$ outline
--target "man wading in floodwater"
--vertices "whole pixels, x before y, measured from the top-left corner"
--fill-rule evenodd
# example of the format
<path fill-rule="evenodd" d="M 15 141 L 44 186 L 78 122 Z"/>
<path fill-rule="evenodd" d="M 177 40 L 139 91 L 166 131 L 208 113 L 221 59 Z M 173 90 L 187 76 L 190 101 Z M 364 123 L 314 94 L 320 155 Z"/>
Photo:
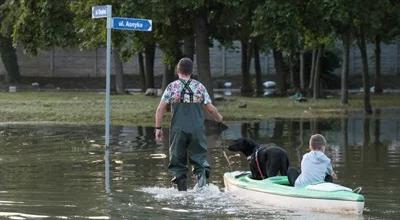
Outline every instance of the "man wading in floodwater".
<path fill-rule="evenodd" d="M 206 180 L 209 176 L 210 170 L 210 166 L 207 160 L 207 142 L 204 129 L 204 115 L 203 108 L 216 122 L 222 122 L 223 117 L 219 113 L 217 109 L 212 103 L 209 95 L 204 85 L 198 81 L 191 78 L 193 67 L 192 61 L 188 58 L 183 58 L 178 62 L 176 71 L 179 79 L 172 82 L 166 88 L 156 111 L 155 120 L 155 135 L 157 140 L 163 140 L 163 133 L 161 128 L 162 120 L 168 104 L 171 104 L 172 110 L 172 116 L 170 128 L 170 134 L 169 141 L 170 147 L 169 151 L 170 161 L 168 169 L 174 176 L 171 181 L 176 184 L 179 191 L 187 191 L 187 164 L 188 156 L 190 162 L 193 166 L 193 172 L 196 177 L 198 187 L 202 187 L 206 184 Z"/>

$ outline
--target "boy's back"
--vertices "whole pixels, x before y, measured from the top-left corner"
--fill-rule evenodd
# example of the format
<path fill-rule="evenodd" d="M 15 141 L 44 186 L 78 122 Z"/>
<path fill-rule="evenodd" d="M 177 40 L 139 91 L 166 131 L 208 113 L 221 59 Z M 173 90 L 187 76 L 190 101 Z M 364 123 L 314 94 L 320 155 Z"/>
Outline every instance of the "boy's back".
<path fill-rule="evenodd" d="M 295 182 L 295 187 L 300 187 L 324 181 L 326 174 L 331 175 L 333 172 L 331 161 L 322 151 L 311 151 L 303 155 L 301 165 L 301 172 Z"/>

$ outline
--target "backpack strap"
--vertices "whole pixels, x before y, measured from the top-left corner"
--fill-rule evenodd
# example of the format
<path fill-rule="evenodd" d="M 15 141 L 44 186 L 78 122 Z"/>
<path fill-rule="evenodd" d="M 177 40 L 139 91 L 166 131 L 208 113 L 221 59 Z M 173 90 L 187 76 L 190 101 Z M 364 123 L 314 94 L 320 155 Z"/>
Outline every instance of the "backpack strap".
<path fill-rule="evenodd" d="M 194 94 L 192 90 L 189 85 L 190 85 L 191 81 L 191 80 L 190 78 L 187 82 L 183 81 L 185 80 L 179 79 L 183 85 L 183 89 L 181 91 L 180 98 L 180 102 L 183 103 L 184 101 L 184 95 L 187 94 L 189 95 L 190 99 L 190 103 L 193 103 L 193 98 Z"/>

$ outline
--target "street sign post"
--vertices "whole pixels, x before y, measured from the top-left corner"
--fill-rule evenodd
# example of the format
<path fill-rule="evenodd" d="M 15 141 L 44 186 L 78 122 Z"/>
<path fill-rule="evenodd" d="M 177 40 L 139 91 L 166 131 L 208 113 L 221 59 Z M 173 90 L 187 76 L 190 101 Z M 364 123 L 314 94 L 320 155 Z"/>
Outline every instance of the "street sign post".
<path fill-rule="evenodd" d="M 112 17 L 112 5 L 102 5 L 98 6 L 92 6 L 92 19 L 103 18 L 107 18 L 107 27 L 106 60 L 106 87 L 105 110 L 105 147 L 107 151 L 109 147 L 110 131 L 110 114 L 111 108 L 110 98 L 110 94 L 111 68 L 111 50 L 112 44 L 111 37 L 111 30 L 114 29 L 122 30 L 141 31 L 152 31 L 152 20 L 147 19 L 131 18 Z"/>
<path fill-rule="evenodd" d="M 106 51 L 106 88 L 105 109 L 105 147 L 107 148 L 109 147 L 110 113 L 111 108 L 110 103 L 110 95 L 111 67 L 111 42 L 112 14 L 112 6 L 110 5 L 102 5 L 100 6 L 93 6 L 92 9 L 92 18 L 102 18 L 106 17 L 107 19 L 107 23 L 106 30 L 107 28 Z"/>
<path fill-rule="evenodd" d="M 112 24 L 113 24 L 112 28 L 115 29 L 121 30 L 140 31 L 144 31 L 149 32 L 147 31 L 152 31 L 152 20 L 145 19 L 131 18 L 114 17 L 113 20 Z"/>
<path fill-rule="evenodd" d="M 107 37 L 106 42 L 106 86 L 105 109 L 105 153 L 104 157 L 105 163 L 105 191 L 110 194 L 110 177 L 109 179 L 110 174 L 109 157 L 110 121 L 110 112 L 111 108 L 110 103 L 110 97 L 111 65 L 111 46 L 112 41 L 111 37 L 112 19 L 112 5 L 104 5 L 102 6 L 96 6 L 92 7 L 92 18 L 102 18 L 107 17 L 107 23 L 106 27 L 107 33 L 106 32 Z"/>

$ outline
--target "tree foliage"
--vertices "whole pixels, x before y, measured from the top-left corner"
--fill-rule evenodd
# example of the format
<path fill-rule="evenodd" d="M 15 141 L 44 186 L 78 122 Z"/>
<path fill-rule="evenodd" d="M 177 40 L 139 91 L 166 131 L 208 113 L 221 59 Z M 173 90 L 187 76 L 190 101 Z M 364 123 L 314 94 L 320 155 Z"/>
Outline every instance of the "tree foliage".
<path fill-rule="evenodd" d="M 165 83 L 173 79 L 174 67 L 178 59 L 184 55 L 183 47 L 191 49 L 193 42 L 197 42 L 195 53 L 200 56 L 198 66 L 200 77 L 211 87 L 211 78 L 208 49 L 215 39 L 228 48 L 235 40 L 242 42 L 242 70 L 243 74 L 242 87 L 247 91 L 252 91 L 251 77 L 248 73 L 252 56 L 259 57 L 255 51 L 273 51 L 273 55 L 280 80 L 279 84 L 283 94 L 287 93 L 287 76 L 290 71 L 290 85 L 297 88 L 298 69 L 302 69 L 302 87 L 304 87 L 304 79 L 309 79 L 309 85 L 314 88 L 314 97 L 320 94 L 319 89 L 321 74 L 325 74 L 320 60 L 335 42 L 339 40 L 343 43 L 343 68 L 342 87 L 347 91 L 349 48 L 355 41 L 362 47 L 362 41 L 376 43 L 376 51 L 375 86 L 378 87 L 380 68 L 380 42 L 389 42 L 398 38 L 400 31 L 398 24 L 400 20 L 400 2 L 393 0 L 374 1 L 370 0 L 303 0 L 299 1 L 291 0 L 178 0 L 174 1 L 162 0 L 73 0 L 1 0 L 1 34 L 13 40 L 13 45 L 20 46 L 25 52 L 36 55 L 39 50 L 54 47 L 65 47 L 78 46 L 83 49 L 94 48 L 105 45 L 106 40 L 105 19 L 91 19 L 91 6 L 109 4 L 113 6 L 113 16 L 126 17 L 149 18 L 153 20 L 153 31 L 149 33 L 120 31 L 113 30 L 113 42 L 114 50 L 122 60 L 126 61 L 138 53 L 145 53 L 140 62 L 146 62 L 146 72 L 152 73 L 152 61 L 156 44 L 162 50 L 166 71 L 164 75 Z M 304 75 L 304 67 L 297 68 L 300 59 L 304 61 L 304 54 L 314 51 L 309 77 Z M 259 72 L 256 80 L 261 80 Z M 258 88 L 262 84 L 257 82 Z"/>
<path fill-rule="evenodd" d="M 8 5 L 5 0 L 0 0 L 0 22 L 1 26 L 0 35 L 0 56 L 3 63 L 5 67 L 6 73 L 4 78 L 7 83 L 18 83 L 20 80 L 20 75 L 16 50 L 13 45 L 11 35 L 13 23 L 14 16 L 10 13 L 11 9 Z"/>
<path fill-rule="evenodd" d="M 67 47 L 71 45 L 74 45 L 75 35 L 72 22 L 73 15 L 69 8 L 70 1 L 66 0 L 55 1 L 47 0 L 10 0 L 5 3 L 8 12 L 5 20 L 13 25 L 6 25 L 8 30 L 1 29 L 4 31 L 11 31 L 12 33 L 14 44 L 18 46 L 20 45 L 27 53 L 35 55 L 37 54 L 39 49 L 48 49 L 54 46 Z M 11 26 L 12 30 L 9 29 Z"/>

